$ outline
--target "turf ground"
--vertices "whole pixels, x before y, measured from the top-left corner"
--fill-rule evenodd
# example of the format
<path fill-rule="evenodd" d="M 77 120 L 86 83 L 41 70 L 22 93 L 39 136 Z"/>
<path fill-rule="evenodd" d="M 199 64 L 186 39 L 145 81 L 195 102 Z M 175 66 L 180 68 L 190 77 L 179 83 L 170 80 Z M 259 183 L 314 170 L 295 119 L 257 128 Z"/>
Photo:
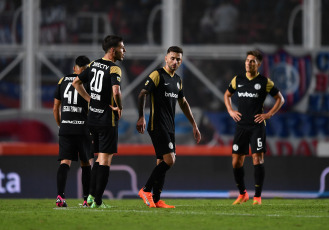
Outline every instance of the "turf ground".
<path fill-rule="evenodd" d="M 267 229 L 278 229 L 282 230 L 287 229 L 291 230 L 296 229 L 329 229 L 329 199 L 263 199 L 263 205 L 259 206 L 253 206 L 252 201 L 236 206 L 231 205 L 234 200 L 226 199 L 178 199 L 166 200 L 166 203 L 176 205 L 176 209 L 164 209 L 148 208 L 140 199 L 108 200 L 104 202 L 112 207 L 105 209 L 93 209 L 81 207 L 81 200 L 73 199 L 67 199 L 68 208 L 57 208 L 55 204 L 55 199 L 1 199 L 0 206 L 0 229 L 31 230 L 44 229 L 49 230 L 54 229 L 58 230 L 99 229 L 123 230 L 146 229 L 166 229 L 173 230 L 180 229 L 197 230 L 222 229 Z"/>

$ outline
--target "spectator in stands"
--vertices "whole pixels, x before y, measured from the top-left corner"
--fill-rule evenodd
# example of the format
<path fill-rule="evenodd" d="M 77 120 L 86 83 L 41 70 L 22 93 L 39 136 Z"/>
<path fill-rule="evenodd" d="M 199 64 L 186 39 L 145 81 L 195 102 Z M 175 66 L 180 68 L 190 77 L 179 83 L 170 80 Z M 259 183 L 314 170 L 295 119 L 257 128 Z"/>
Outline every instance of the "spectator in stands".
<path fill-rule="evenodd" d="M 213 15 L 214 29 L 215 32 L 217 37 L 217 42 L 222 43 L 231 43 L 235 41 L 235 34 L 237 27 L 237 23 L 239 15 L 239 11 L 238 10 L 235 6 L 231 4 L 229 0 L 222 0 L 214 11 Z"/>

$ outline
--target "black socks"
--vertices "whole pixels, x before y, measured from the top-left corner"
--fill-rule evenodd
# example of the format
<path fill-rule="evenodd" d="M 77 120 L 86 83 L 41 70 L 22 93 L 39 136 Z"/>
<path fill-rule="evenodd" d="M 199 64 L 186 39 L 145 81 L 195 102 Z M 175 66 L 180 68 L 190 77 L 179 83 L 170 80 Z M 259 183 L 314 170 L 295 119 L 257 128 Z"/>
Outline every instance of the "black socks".
<path fill-rule="evenodd" d="M 155 167 L 144 188 L 142 189 L 146 192 L 151 192 L 153 187 L 153 191 L 155 195 L 160 197 L 160 194 L 162 190 L 166 173 L 168 169 L 169 171 L 170 166 L 163 161 Z"/>
<path fill-rule="evenodd" d="M 96 183 L 95 197 L 95 201 L 97 205 L 101 205 L 102 203 L 102 197 L 108 182 L 110 167 L 106 165 L 99 165 L 97 170 Z"/>
<path fill-rule="evenodd" d="M 265 175 L 265 171 L 264 166 L 263 164 L 257 164 L 259 165 L 254 165 L 254 171 L 255 189 L 255 197 L 260 197 L 261 195 L 264 179 Z"/>
<path fill-rule="evenodd" d="M 246 189 L 244 181 L 244 168 L 242 167 L 240 168 L 233 168 L 233 172 L 236 184 L 238 188 L 241 195 L 244 194 Z"/>
<path fill-rule="evenodd" d="M 57 190 L 58 196 L 59 194 L 62 198 L 66 198 L 65 197 L 64 193 L 67 179 L 68 172 L 70 168 L 70 166 L 66 164 L 60 164 L 60 165 L 57 172 Z"/>
<path fill-rule="evenodd" d="M 90 181 L 91 177 L 91 166 L 83 166 L 81 167 L 82 171 L 82 176 L 81 180 L 82 178 L 83 193 L 83 197 L 85 201 L 86 201 L 89 194 Z"/>
<path fill-rule="evenodd" d="M 89 190 L 89 194 L 90 194 L 95 197 L 96 185 L 96 179 L 97 171 L 99 164 L 99 162 L 95 162 L 93 165 L 91 172 L 90 185 Z"/>

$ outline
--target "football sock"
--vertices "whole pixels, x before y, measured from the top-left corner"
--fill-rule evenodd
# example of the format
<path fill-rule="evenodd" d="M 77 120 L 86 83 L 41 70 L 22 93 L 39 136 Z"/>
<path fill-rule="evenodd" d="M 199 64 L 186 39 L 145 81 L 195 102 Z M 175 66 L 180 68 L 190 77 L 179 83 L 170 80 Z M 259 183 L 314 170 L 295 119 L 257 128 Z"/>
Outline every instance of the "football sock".
<path fill-rule="evenodd" d="M 83 166 L 81 167 L 82 171 L 82 179 L 81 177 L 82 181 L 83 191 L 83 196 L 84 200 L 87 200 L 88 194 L 89 196 L 89 191 L 91 175 L 91 166 Z"/>
<path fill-rule="evenodd" d="M 254 170 L 255 188 L 255 197 L 260 197 L 261 195 L 264 179 L 265 175 L 265 171 L 264 166 L 263 164 L 257 164 L 259 165 L 254 165 Z"/>
<path fill-rule="evenodd" d="M 162 175 L 166 173 L 166 171 L 171 167 L 163 161 L 155 167 L 152 172 L 152 173 L 143 189 L 146 192 L 151 192 L 154 185 L 154 183 L 157 179 L 161 178 Z"/>
<path fill-rule="evenodd" d="M 246 189 L 244 181 L 244 168 L 242 167 L 238 168 L 233 168 L 233 172 L 236 184 L 239 190 L 240 194 L 244 194 Z"/>
<path fill-rule="evenodd" d="M 106 165 L 99 165 L 98 167 L 96 179 L 96 186 L 95 197 L 95 201 L 97 205 L 101 205 L 102 203 L 102 197 L 108 182 L 110 167 Z"/>
<path fill-rule="evenodd" d="M 67 179 L 68 172 L 70 168 L 69 165 L 65 164 L 60 164 L 60 165 L 57 172 L 57 188 L 58 196 L 59 194 L 62 198 L 66 198 L 65 197 L 64 193 Z"/>
<path fill-rule="evenodd" d="M 95 162 L 93 165 L 91 172 L 90 185 L 89 190 L 89 194 L 90 194 L 95 197 L 96 183 L 96 179 L 97 171 L 99 164 L 99 162 Z"/>
<path fill-rule="evenodd" d="M 160 196 L 164 185 L 165 180 L 166 172 L 165 172 L 156 179 L 153 186 L 153 197 L 154 203 L 156 203 L 160 200 Z"/>

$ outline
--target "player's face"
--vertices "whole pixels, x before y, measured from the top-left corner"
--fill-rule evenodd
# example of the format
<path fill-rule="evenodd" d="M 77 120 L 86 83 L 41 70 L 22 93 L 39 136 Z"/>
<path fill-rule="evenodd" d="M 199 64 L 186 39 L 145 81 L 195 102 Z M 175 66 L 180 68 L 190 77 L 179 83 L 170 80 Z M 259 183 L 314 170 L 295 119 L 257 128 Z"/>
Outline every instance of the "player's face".
<path fill-rule="evenodd" d="M 259 68 L 261 63 L 257 60 L 255 56 L 251 55 L 248 55 L 245 61 L 245 64 L 246 72 L 252 73 L 256 73 L 258 71 L 258 67 Z"/>
<path fill-rule="evenodd" d="M 123 43 L 124 42 L 120 42 L 118 46 L 114 48 L 114 55 L 115 61 L 117 60 L 122 61 L 124 59 L 124 55 L 126 51 L 125 47 Z"/>
<path fill-rule="evenodd" d="M 171 52 L 169 53 L 165 56 L 165 58 L 166 66 L 173 72 L 177 70 L 181 64 L 182 62 L 182 55 L 181 53 Z"/>

